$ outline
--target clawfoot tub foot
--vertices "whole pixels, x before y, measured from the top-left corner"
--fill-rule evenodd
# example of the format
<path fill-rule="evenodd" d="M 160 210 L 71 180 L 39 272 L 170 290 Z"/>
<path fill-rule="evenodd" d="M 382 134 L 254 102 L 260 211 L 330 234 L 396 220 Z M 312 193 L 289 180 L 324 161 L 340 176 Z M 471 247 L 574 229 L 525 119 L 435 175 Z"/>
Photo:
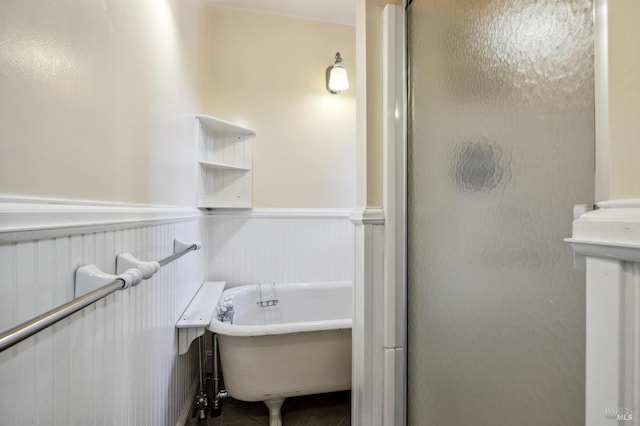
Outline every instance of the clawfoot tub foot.
<path fill-rule="evenodd" d="M 281 409 L 282 404 L 285 400 L 285 398 L 266 400 L 263 402 L 267 405 L 270 414 L 269 419 L 269 426 L 282 426 Z"/>

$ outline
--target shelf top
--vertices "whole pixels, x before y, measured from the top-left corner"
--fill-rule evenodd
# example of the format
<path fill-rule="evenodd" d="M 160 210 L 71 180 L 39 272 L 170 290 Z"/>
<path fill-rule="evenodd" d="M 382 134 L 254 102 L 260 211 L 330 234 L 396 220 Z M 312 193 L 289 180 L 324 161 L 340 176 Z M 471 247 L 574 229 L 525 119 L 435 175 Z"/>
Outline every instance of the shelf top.
<path fill-rule="evenodd" d="M 176 324 L 176 328 L 183 328 L 206 327 L 210 322 L 221 295 L 227 282 L 204 282 L 185 310 Z"/>
<path fill-rule="evenodd" d="M 237 210 L 243 210 L 252 209 L 252 206 L 248 205 L 240 205 L 236 206 L 232 205 L 200 204 L 198 204 L 197 208 L 202 209 L 216 209 Z"/>
<path fill-rule="evenodd" d="M 251 129 L 211 116 L 205 115 L 196 115 L 195 117 L 205 126 L 209 129 L 227 133 L 240 134 L 251 135 L 255 135 L 255 131 Z"/>
<path fill-rule="evenodd" d="M 199 161 L 199 165 L 200 164 L 207 167 L 217 169 L 231 170 L 242 171 L 251 171 L 251 168 L 229 164 L 215 162 L 207 161 Z"/>

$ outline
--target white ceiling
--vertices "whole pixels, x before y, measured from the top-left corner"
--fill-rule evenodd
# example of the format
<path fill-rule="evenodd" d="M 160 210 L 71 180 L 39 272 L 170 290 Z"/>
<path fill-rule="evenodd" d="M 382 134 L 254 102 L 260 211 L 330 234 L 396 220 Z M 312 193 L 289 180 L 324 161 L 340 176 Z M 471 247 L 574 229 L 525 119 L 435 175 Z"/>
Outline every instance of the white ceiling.
<path fill-rule="evenodd" d="M 210 0 L 211 3 L 228 7 L 249 10 L 253 10 L 278 14 L 305 18 L 322 21 L 346 24 L 355 26 L 355 0 Z"/>

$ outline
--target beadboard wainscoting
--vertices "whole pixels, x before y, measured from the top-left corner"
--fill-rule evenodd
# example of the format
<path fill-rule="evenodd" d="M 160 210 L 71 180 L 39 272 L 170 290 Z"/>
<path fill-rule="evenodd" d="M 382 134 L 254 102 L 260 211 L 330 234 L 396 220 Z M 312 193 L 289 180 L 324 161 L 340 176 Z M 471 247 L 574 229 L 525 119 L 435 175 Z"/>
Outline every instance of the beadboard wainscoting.
<path fill-rule="evenodd" d="M 247 284 L 270 282 L 284 283 L 353 280 L 354 268 L 354 229 L 349 220 L 351 210 L 256 209 L 249 211 L 214 212 L 208 219 L 208 281 L 226 281 L 228 287 Z"/>
<path fill-rule="evenodd" d="M 163 267 L 150 279 L 137 286 L 112 294 L 14 346 L 0 353 L 0 424 L 5 425 L 173 425 L 185 423 L 193 400 L 197 375 L 196 350 L 184 356 L 178 356 L 175 323 L 205 278 L 205 249 L 189 254 Z M 189 242 L 205 239 L 203 214 L 194 209 L 162 208 L 105 204 L 49 202 L 45 200 L 14 200 L 0 200 L 0 332 L 74 299 L 74 269 L 83 264 L 95 264 L 105 272 L 115 274 L 115 255 L 126 251 L 143 260 L 157 260 L 172 254 L 174 238 Z"/>

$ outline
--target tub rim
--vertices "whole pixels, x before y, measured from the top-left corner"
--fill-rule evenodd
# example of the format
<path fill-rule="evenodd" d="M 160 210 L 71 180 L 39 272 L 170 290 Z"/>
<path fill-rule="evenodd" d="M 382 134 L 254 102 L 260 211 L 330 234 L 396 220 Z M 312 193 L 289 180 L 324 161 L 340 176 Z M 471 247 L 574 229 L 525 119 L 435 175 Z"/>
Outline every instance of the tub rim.
<path fill-rule="evenodd" d="M 351 318 L 316 321 L 309 321 L 293 323 L 288 323 L 261 325 L 239 325 L 220 322 L 217 318 L 212 318 L 207 328 L 211 331 L 218 334 L 226 336 L 235 336 L 239 337 L 275 335 L 298 333 L 302 332 L 325 331 L 351 329 L 353 322 Z"/>
<path fill-rule="evenodd" d="M 210 331 L 225 336 L 232 336 L 243 337 L 256 336 L 277 335 L 307 332 L 353 329 L 353 317 L 324 320 L 304 321 L 296 322 L 260 325 L 243 325 L 226 323 L 219 321 L 217 316 L 218 308 L 216 307 L 212 315 L 210 322 L 206 328 Z M 273 283 L 277 286 L 282 286 L 286 288 L 291 288 L 301 286 L 329 285 L 329 287 L 349 286 L 353 289 L 353 281 L 349 280 L 341 280 L 339 281 L 297 282 L 293 283 Z M 231 290 L 258 286 L 260 284 L 246 284 L 223 289 L 221 299 L 226 291 Z"/>

